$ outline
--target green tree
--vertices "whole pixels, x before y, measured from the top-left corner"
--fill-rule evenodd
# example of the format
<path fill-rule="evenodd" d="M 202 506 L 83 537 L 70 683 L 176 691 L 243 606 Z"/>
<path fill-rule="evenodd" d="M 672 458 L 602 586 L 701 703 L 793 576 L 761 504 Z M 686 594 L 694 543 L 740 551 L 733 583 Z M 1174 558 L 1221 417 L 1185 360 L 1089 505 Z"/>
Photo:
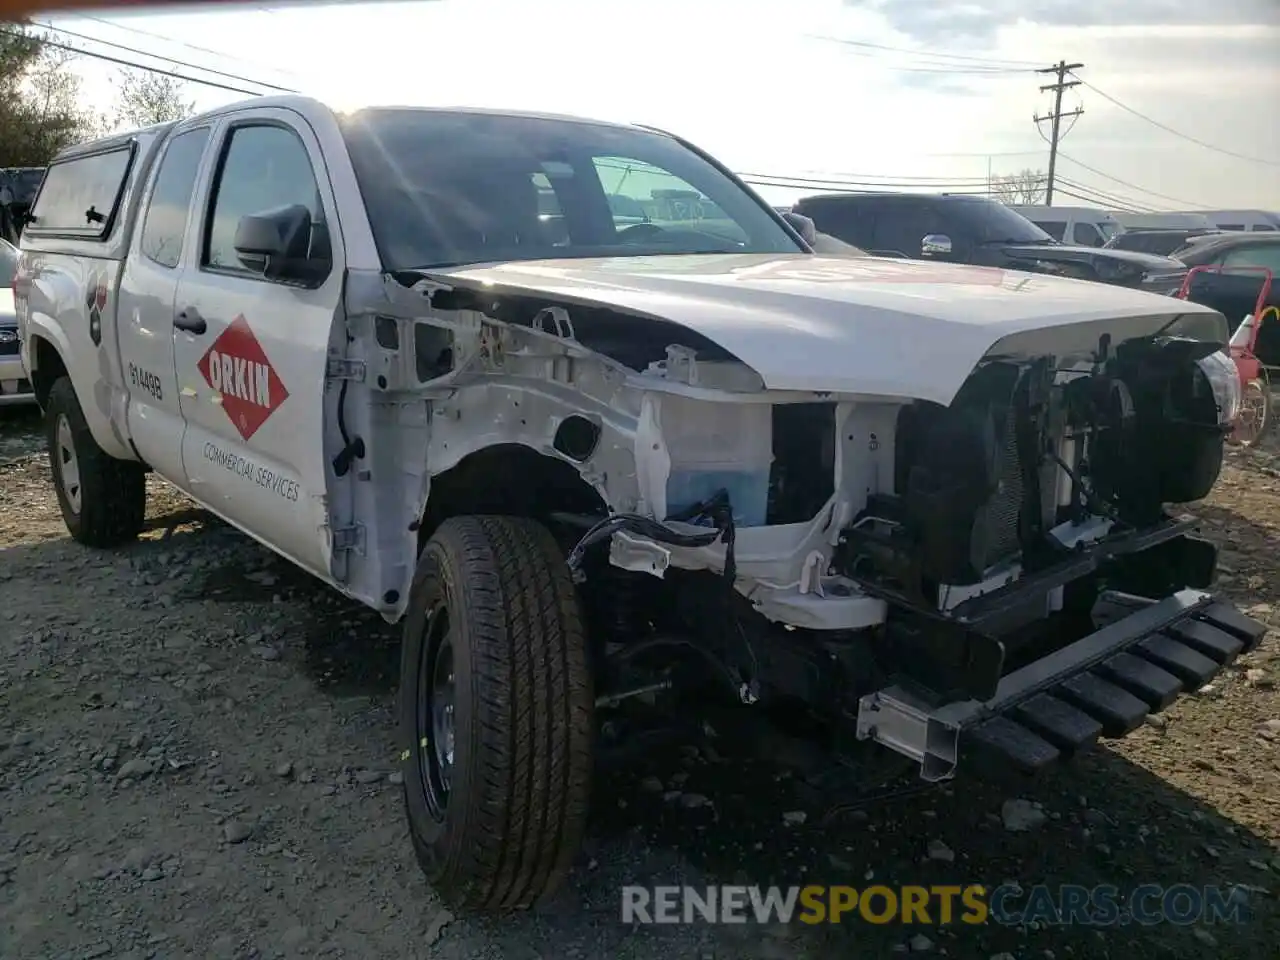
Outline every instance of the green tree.
<path fill-rule="evenodd" d="M 42 36 L 25 24 L 11 24 L 0 30 L 0 129 L 5 133 L 0 139 L 0 166 L 44 166 L 58 151 L 71 144 L 94 136 L 101 132 L 100 122 L 80 102 L 80 78 L 68 66 L 75 55 L 62 49 L 47 47 Z"/>

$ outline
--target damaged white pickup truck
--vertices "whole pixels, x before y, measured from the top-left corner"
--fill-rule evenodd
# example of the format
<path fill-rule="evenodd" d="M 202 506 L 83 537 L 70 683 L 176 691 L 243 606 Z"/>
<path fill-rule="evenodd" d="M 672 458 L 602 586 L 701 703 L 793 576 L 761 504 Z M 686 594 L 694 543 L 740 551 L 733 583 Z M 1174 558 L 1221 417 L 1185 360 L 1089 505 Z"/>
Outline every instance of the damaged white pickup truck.
<path fill-rule="evenodd" d="M 54 480 L 70 534 L 90 547 L 123 544 L 141 531 L 148 469 L 323 581 L 405 625 L 400 683 L 404 788 L 412 839 L 429 879 L 451 902 L 476 909 L 526 906 L 553 891 L 572 863 L 586 817 L 593 760 L 617 711 L 716 696 L 744 705 L 802 703 L 839 752 L 906 756 L 932 781 L 988 758 L 1029 772 L 1134 727 L 1260 641 L 1264 627 L 1208 593 L 1218 552 L 1165 506 L 1201 499 L 1215 483 L 1240 398 L 1223 315 L 1187 302 L 1084 281 L 867 257 L 816 257 L 801 219 L 786 220 L 715 161 L 679 139 L 654 130 L 552 117 L 434 109 L 368 109 L 342 116 L 306 98 L 260 99 L 65 151 L 50 167 L 26 228 L 16 291 L 24 363 L 46 416 Z"/>

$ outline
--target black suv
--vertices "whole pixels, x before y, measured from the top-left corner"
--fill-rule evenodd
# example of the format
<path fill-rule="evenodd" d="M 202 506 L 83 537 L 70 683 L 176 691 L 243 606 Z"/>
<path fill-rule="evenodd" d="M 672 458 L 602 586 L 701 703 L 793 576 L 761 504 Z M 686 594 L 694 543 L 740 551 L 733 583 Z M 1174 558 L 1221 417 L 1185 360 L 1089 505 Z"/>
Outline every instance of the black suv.
<path fill-rule="evenodd" d="M 804 198 L 794 205 L 793 211 L 811 219 L 818 230 L 876 255 L 935 260 L 1069 276 L 1170 294 L 1178 289 L 1186 267 L 1174 259 L 1142 253 L 1063 244 L 1019 214 L 993 199 L 972 195 L 872 193 L 864 194 L 828 194 Z"/>
<path fill-rule="evenodd" d="M 0 235 L 16 245 L 33 199 L 43 180 L 45 167 L 12 167 L 0 169 L 0 195 L 5 201 L 0 209 Z"/>

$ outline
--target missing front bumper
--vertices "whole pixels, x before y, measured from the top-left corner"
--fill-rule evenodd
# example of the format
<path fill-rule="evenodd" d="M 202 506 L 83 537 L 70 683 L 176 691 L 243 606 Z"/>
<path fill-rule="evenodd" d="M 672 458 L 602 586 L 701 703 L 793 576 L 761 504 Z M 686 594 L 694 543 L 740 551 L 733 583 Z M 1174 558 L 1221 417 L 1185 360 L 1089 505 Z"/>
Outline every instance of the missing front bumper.
<path fill-rule="evenodd" d="M 1183 590 L 1159 602 L 1117 593 L 1105 594 L 1097 610 L 1105 625 L 1091 634 L 1002 678 L 990 700 L 931 704 L 926 694 L 903 686 L 888 687 L 860 699 L 857 721 L 857 738 L 873 740 L 919 762 L 921 778 L 933 782 L 953 776 L 962 756 L 972 752 L 1032 774 L 1089 746 L 1100 737 L 1119 738 L 1135 730 L 1149 714 L 1164 709 L 1178 697 L 1205 684 L 1242 653 L 1252 651 L 1265 635 L 1267 626 L 1240 613 L 1234 606 L 1199 590 Z"/>

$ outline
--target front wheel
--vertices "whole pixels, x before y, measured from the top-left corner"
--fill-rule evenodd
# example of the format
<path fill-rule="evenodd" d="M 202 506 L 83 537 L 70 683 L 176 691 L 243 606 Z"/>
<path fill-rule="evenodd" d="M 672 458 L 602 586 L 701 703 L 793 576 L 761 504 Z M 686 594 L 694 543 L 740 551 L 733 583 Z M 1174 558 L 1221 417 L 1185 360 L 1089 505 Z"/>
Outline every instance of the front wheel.
<path fill-rule="evenodd" d="M 448 519 L 423 548 L 412 587 L 403 638 L 400 681 L 400 719 L 404 792 L 412 843 L 429 882 L 445 900 L 462 909 L 496 910 L 528 907 L 552 896 L 568 873 L 584 833 L 592 768 L 593 698 L 584 631 L 573 584 L 564 557 L 548 529 L 533 521 L 515 517 L 471 516 Z"/>
<path fill-rule="evenodd" d="M 1264 374 L 1244 385 L 1240 415 L 1232 439 L 1244 446 L 1256 446 L 1265 438 L 1271 426 L 1273 407 L 1269 378 Z"/>
<path fill-rule="evenodd" d="M 46 427 L 51 470 L 60 509 L 67 529 L 73 539 L 87 546 L 103 548 L 114 547 L 135 539 L 144 527 L 146 505 L 145 468 L 141 463 L 116 459 L 101 449 L 92 435 L 70 379 L 62 376 L 52 385 L 46 405 Z"/>

